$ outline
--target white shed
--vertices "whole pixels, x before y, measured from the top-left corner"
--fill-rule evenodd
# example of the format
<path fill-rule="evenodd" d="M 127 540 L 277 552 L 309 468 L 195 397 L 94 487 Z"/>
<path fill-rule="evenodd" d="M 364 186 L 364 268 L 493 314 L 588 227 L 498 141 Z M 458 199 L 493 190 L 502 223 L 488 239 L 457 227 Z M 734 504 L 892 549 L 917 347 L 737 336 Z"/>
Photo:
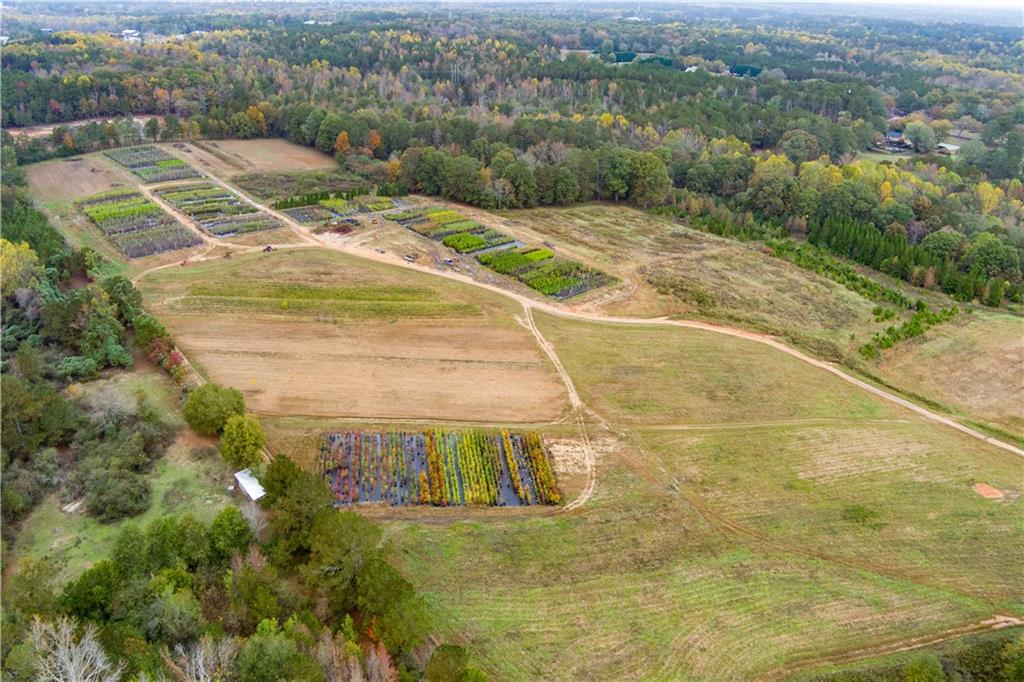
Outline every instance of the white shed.
<path fill-rule="evenodd" d="M 265 490 L 255 476 L 251 473 L 250 469 L 245 469 L 234 474 L 235 480 L 251 501 L 256 501 L 266 495 Z"/>

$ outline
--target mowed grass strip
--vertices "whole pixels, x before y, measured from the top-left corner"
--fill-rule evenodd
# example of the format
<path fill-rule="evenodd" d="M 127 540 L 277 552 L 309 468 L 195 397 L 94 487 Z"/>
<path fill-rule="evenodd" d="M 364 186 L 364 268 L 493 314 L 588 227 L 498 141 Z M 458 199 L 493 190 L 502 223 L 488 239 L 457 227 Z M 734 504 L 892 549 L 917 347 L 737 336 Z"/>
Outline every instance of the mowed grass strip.
<path fill-rule="evenodd" d="M 394 286 L 315 286 L 296 283 L 280 283 L 235 280 L 191 284 L 188 289 L 189 293 L 173 306 L 175 311 L 195 313 L 245 311 L 267 314 L 309 313 L 338 315 L 348 317 L 469 317 L 481 314 L 480 307 L 474 304 L 439 300 L 436 292 L 425 288 Z"/>
<path fill-rule="evenodd" d="M 249 298 L 264 298 L 298 300 L 393 301 L 428 301 L 436 298 L 436 293 L 431 290 L 415 287 L 317 286 L 294 283 L 278 283 L 243 281 L 221 281 L 206 283 L 194 284 L 189 287 L 189 294 L 193 296 L 207 296 Z"/>
<path fill-rule="evenodd" d="M 429 318 L 471 317 L 480 315 L 480 308 L 472 304 L 422 300 L 352 299 L 295 299 L 271 297 L 198 296 L 188 295 L 171 306 L 175 312 L 202 314 L 213 312 L 247 312 L 265 314 L 327 314 L 348 317 L 382 318 L 393 319 L 406 317 Z"/>
<path fill-rule="evenodd" d="M 402 318 L 466 319 L 485 317 L 488 325 L 516 326 L 508 313 L 518 307 L 498 296 L 429 276 L 323 249 L 293 249 L 264 253 L 245 254 L 228 261 L 223 260 L 196 264 L 188 268 L 160 271 L 143 281 L 142 288 L 149 301 L 175 314 L 202 314 L 215 312 L 297 317 L 322 315 L 357 318 L 376 318 L 391 321 Z"/>

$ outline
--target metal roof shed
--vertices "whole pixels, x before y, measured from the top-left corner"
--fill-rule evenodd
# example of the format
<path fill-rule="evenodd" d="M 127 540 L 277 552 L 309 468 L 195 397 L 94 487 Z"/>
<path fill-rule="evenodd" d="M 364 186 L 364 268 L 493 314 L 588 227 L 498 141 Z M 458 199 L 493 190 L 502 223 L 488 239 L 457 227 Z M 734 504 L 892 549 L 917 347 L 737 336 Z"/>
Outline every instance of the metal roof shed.
<path fill-rule="evenodd" d="M 233 474 L 239 485 L 251 501 L 256 501 L 267 494 L 261 484 L 251 472 L 249 468 Z"/>

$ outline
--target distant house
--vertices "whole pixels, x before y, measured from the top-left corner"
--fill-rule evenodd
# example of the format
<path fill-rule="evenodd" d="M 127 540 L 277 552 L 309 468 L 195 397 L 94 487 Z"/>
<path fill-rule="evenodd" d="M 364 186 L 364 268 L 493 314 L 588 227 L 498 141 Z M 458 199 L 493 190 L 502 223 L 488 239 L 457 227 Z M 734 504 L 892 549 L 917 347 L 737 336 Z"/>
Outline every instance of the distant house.
<path fill-rule="evenodd" d="M 0 36 L 0 45 L 6 45 L 9 40 L 9 36 Z"/>
<path fill-rule="evenodd" d="M 882 149 L 893 152 L 898 152 L 911 150 L 913 146 L 909 140 L 903 136 L 902 132 L 897 130 L 889 130 L 886 134 L 882 144 Z"/>
<path fill-rule="evenodd" d="M 311 19 L 303 22 L 304 25 L 316 25 L 318 21 Z"/>
<path fill-rule="evenodd" d="M 252 473 L 250 469 L 245 469 L 234 474 L 234 477 L 239 486 L 251 501 L 257 501 L 266 495 L 264 488 Z"/>
<path fill-rule="evenodd" d="M 54 33 L 54 29 L 52 28 L 43 28 L 39 30 L 41 31 L 41 33 L 49 35 Z"/>
<path fill-rule="evenodd" d="M 959 152 L 960 146 L 946 143 L 938 143 L 936 150 L 937 153 L 947 155 L 951 155 L 955 154 Z"/>
<path fill-rule="evenodd" d="M 696 72 L 701 68 L 697 65 L 692 65 L 687 67 L 684 71 L 686 73 L 692 73 Z"/>
<path fill-rule="evenodd" d="M 126 42 L 132 43 L 133 42 L 140 42 L 141 38 L 139 30 L 129 29 L 125 29 L 121 31 L 121 38 Z"/>

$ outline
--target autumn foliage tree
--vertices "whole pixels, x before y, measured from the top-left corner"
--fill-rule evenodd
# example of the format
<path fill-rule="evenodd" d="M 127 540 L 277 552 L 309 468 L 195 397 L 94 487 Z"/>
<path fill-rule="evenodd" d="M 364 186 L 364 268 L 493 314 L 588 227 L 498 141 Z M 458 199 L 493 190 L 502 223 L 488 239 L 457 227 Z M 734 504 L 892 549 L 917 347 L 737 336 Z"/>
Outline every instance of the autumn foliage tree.
<path fill-rule="evenodd" d="M 351 148 L 351 144 L 349 140 L 349 135 L 347 131 L 342 131 L 337 134 L 334 146 L 335 152 L 341 154 L 347 154 Z"/>

